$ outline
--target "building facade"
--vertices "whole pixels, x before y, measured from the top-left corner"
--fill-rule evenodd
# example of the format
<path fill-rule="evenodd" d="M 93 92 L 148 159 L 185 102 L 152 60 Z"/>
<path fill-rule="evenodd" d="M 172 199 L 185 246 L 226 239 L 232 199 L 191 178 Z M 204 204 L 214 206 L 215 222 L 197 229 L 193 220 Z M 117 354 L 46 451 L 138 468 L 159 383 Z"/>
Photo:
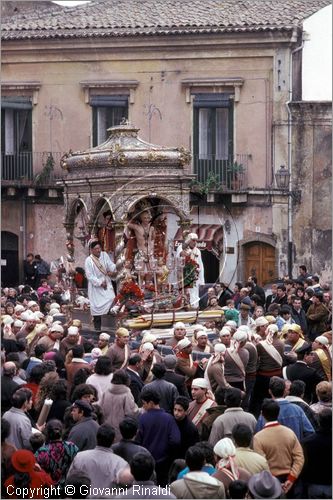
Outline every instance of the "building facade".
<path fill-rule="evenodd" d="M 223 10 L 217 0 L 182 2 L 125 2 L 99 0 L 80 7 L 13 13 L 2 21 L 2 135 L 3 191 L 2 218 L 4 261 L 16 258 L 20 263 L 28 250 L 53 260 L 65 253 L 64 198 L 66 191 L 66 171 L 60 168 L 60 159 L 66 152 L 86 150 L 101 144 L 107 139 L 109 127 L 117 125 L 125 118 L 140 130 L 139 136 L 149 143 L 191 150 L 192 158 L 186 173 L 193 176 L 189 203 L 192 228 L 199 232 L 207 271 L 206 282 L 221 280 L 231 284 L 255 273 L 262 284 L 291 273 L 297 274 L 297 266 L 306 262 L 311 270 L 328 278 L 331 271 L 330 257 L 326 252 L 330 231 L 325 225 L 325 237 L 317 253 L 316 211 L 309 209 L 308 199 L 310 178 L 316 170 L 316 148 L 309 162 L 290 149 L 291 135 L 296 141 L 297 131 L 291 117 L 306 113 L 285 103 L 301 101 L 302 21 L 329 3 L 325 1 L 243 2 L 227 2 Z M 274 176 L 285 164 L 292 178 L 286 189 L 277 187 Z M 299 226 L 304 222 L 304 212 L 311 229 L 312 242 L 305 250 Z M 82 265 L 87 249 L 77 238 L 76 265 Z M 218 252 L 212 252 L 206 243 L 219 237 L 222 227 L 223 241 Z M 326 137 L 321 154 L 328 160 L 330 145 Z M 325 110 L 325 127 L 330 127 L 329 111 Z M 327 177 L 331 179 L 331 165 L 326 165 Z M 297 180 L 303 168 L 309 174 Z M 304 162 L 298 171 L 298 161 Z M 174 238 L 182 236 L 176 230 Z"/>

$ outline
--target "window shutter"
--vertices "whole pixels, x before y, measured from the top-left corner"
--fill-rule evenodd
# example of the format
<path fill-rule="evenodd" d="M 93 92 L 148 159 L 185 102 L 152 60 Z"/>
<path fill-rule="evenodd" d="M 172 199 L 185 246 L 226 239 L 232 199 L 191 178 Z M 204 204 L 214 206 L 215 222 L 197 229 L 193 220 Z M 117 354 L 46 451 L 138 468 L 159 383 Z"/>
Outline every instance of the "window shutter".
<path fill-rule="evenodd" d="M 90 97 L 90 105 L 93 107 L 127 107 L 128 105 L 128 96 L 120 95 L 101 96 L 97 95 L 94 96 L 94 95 Z"/>

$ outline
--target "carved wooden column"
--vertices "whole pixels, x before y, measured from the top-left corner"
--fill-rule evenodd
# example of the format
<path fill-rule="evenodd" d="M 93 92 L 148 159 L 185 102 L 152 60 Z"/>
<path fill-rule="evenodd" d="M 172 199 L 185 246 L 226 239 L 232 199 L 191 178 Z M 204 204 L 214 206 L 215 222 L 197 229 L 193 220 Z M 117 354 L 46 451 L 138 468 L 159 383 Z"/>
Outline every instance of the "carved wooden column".
<path fill-rule="evenodd" d="M 120 277 L 124 268 L 125 262 L 125 250 L 124 233 L 125 223 L 122 221 L 116 221 L 112 224 L 115 230 L 115 262 L 117 270 L 117 282 Z"/>

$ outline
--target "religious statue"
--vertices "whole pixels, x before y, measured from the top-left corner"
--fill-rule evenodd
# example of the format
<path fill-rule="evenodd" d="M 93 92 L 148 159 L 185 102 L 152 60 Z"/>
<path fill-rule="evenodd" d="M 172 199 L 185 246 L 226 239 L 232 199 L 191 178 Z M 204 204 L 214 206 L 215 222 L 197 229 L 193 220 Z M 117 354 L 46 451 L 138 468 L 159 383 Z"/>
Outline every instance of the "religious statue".
<path fill-rule="evenodd" d="M 110 210 L 103 211 L 103 225 L 98 230 L 97 236 L 99 240 L 102 244 L 103 251 L 107 252 L 110 257 L 113 258 L 114 249 L 115 245 L 115 234 L 113 226 L 113 219 L 112 214 Z"/>

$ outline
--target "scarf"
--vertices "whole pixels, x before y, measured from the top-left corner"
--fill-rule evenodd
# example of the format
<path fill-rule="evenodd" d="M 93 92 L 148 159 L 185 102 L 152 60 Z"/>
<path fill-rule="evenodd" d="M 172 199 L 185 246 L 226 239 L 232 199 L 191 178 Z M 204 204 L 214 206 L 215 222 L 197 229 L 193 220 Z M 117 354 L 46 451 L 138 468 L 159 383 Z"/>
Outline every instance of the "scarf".
<path fill-rule="evenodd" d="M 240 479 L 239 478 L 239 470 L 237 465 L 235 462 L 235 455 L 231 456 L 232 455 L 229 456 L 221 459 L 216 466 L 218 471 L 221 471 L 227 475 L 232 481 Z"/>

